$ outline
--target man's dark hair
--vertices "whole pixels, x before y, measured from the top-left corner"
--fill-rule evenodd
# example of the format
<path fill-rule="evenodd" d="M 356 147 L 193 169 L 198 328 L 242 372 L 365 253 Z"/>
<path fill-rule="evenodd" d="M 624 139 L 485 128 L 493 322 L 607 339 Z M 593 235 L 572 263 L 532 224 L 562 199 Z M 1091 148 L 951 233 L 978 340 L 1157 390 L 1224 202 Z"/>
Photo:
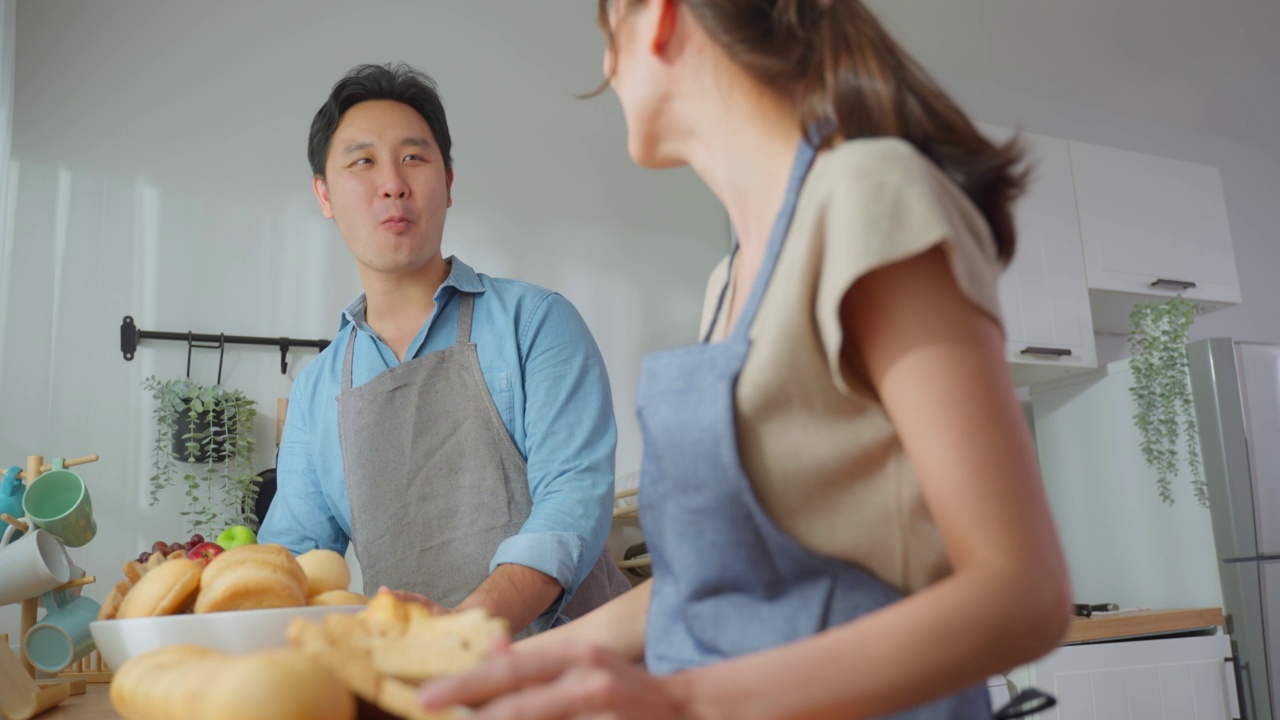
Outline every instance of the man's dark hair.
<path fill-rule="evenodd" d="M 328 98 L 316 114 L 311 125 L 307 149 L 308 159 L 314 175 L 323 177 L 332 139 L 344 113 L 354 105 L 372 100 L 391 100 L 407 105 L 419 113 L 431 129 L 442 156 L 446 171 L 452 168 L 451 141 L 444 109 L 435 81 L 428 75 L 404 63 L 382 65 L 368 64 L 356 66 L 335 84 Z"/>

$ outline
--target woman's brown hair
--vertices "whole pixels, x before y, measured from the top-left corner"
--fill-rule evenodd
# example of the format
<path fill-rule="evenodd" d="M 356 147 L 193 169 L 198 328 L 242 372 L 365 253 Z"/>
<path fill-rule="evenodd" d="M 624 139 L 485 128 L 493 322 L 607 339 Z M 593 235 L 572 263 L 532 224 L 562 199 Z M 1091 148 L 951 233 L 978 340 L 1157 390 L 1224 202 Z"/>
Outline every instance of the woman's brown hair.
<path fill-rule="evenodd" d="M 1013 256 L 1016 236 L 1010 204 L 1021 194 L 1026 178 L 1021 144 L 1016 137 L 999 146 L 982 136 L 961 109 L 883 27 L 876 17 L 858 0 L 679 0 L 735 62 L 767 87 L 795 99 L 798 123 L 807 133 L 823 127 L 822 135 L 809 138 L 821 147 L 839 139 L 895 135 L 910 142 L 958 184 L 984 216 L 993 234 L 999 259 L 1007 263 Z M 599 0 L 599 21 L 610 43 L 614 43 L 608 18 L 610 0 Z M 623 4 L 636 0 L 612 0 Z"/>

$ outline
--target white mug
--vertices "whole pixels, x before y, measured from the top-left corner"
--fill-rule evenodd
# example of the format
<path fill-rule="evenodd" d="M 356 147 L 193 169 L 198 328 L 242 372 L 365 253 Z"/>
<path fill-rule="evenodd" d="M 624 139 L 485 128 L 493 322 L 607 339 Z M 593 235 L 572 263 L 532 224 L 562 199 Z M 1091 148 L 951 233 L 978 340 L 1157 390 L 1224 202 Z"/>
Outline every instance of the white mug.
<path fill-rule="evenodd" d="M 72 573 L 71 564 L 64 547 L 57 537 L 46 531 L 37 528 L 0 549 L 0 606 L 36 597 L 69 581 Z"/>

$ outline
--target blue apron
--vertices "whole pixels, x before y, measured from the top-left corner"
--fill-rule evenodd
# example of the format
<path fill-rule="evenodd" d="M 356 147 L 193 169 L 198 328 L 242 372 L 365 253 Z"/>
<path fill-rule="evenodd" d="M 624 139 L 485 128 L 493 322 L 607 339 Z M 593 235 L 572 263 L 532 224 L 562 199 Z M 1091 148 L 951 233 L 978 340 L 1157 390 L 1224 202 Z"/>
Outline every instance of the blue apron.
<path fill-rule="evenodd" d="M 645 658 L 650 673 L 665 674 L 791 643 L 853 620 L 899 599 L 902 595 L 856 565 L 812 552 L 778 527 L 761 506 L 742 467 L 735 432 L 735 385 L 751 346 L 748 333 L 778 259 L 805 178 L 817 151 L 803 139 L 794 161 L 785 201 L 774 225 L 760 273 L 730 337 L 723 342 L 698 344 L 654 353 L 645 358 L 638 390 L 638 411 L 644 442 L 639 499 L 640 517 L 655 577 L 647 620 Z M 991 718 L 986 687 L 979 686 L 899 715 L 904 718 Z"/>

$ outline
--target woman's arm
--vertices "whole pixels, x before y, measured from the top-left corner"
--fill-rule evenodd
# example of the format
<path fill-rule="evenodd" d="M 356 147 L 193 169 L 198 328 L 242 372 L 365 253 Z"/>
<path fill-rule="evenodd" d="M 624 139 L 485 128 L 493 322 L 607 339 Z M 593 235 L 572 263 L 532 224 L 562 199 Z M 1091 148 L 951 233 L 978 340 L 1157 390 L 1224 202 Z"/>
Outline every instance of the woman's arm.
<path fill-rule="evenodd" d="M 559 644 L 574 643 L 590 644 L 607 649 L 633 662 L 640 662 L 643 658 L 645 626 L 651 591 L 652 579 L 646 581 L 574 621 L 518 642 L 513 647 L 516 652 L 541 649 Z"/>
<path fill-rule="evenodd" d="M 948 578 L 868 616 L 801 642 L 672 677 L 675 692 L 686 697 L 696 717 L 769 718 L 840 718 L 881 716 L 961 690 L 1007 668 L 1030 661 L 1057 646 L 1070 618 L 1067 573 L 1039 476 L 1031 440 L 1011 383 L 998 324 L 972 304 L 957 287 L 941 247 L 875 271 L 857 281 L 844 298 L 841 311 L 846 340 L 843 355 L 847 366 L 870 381 L 884 405 L 918 474 L 925 500 L 943 538 L 955 571 Z"/>

